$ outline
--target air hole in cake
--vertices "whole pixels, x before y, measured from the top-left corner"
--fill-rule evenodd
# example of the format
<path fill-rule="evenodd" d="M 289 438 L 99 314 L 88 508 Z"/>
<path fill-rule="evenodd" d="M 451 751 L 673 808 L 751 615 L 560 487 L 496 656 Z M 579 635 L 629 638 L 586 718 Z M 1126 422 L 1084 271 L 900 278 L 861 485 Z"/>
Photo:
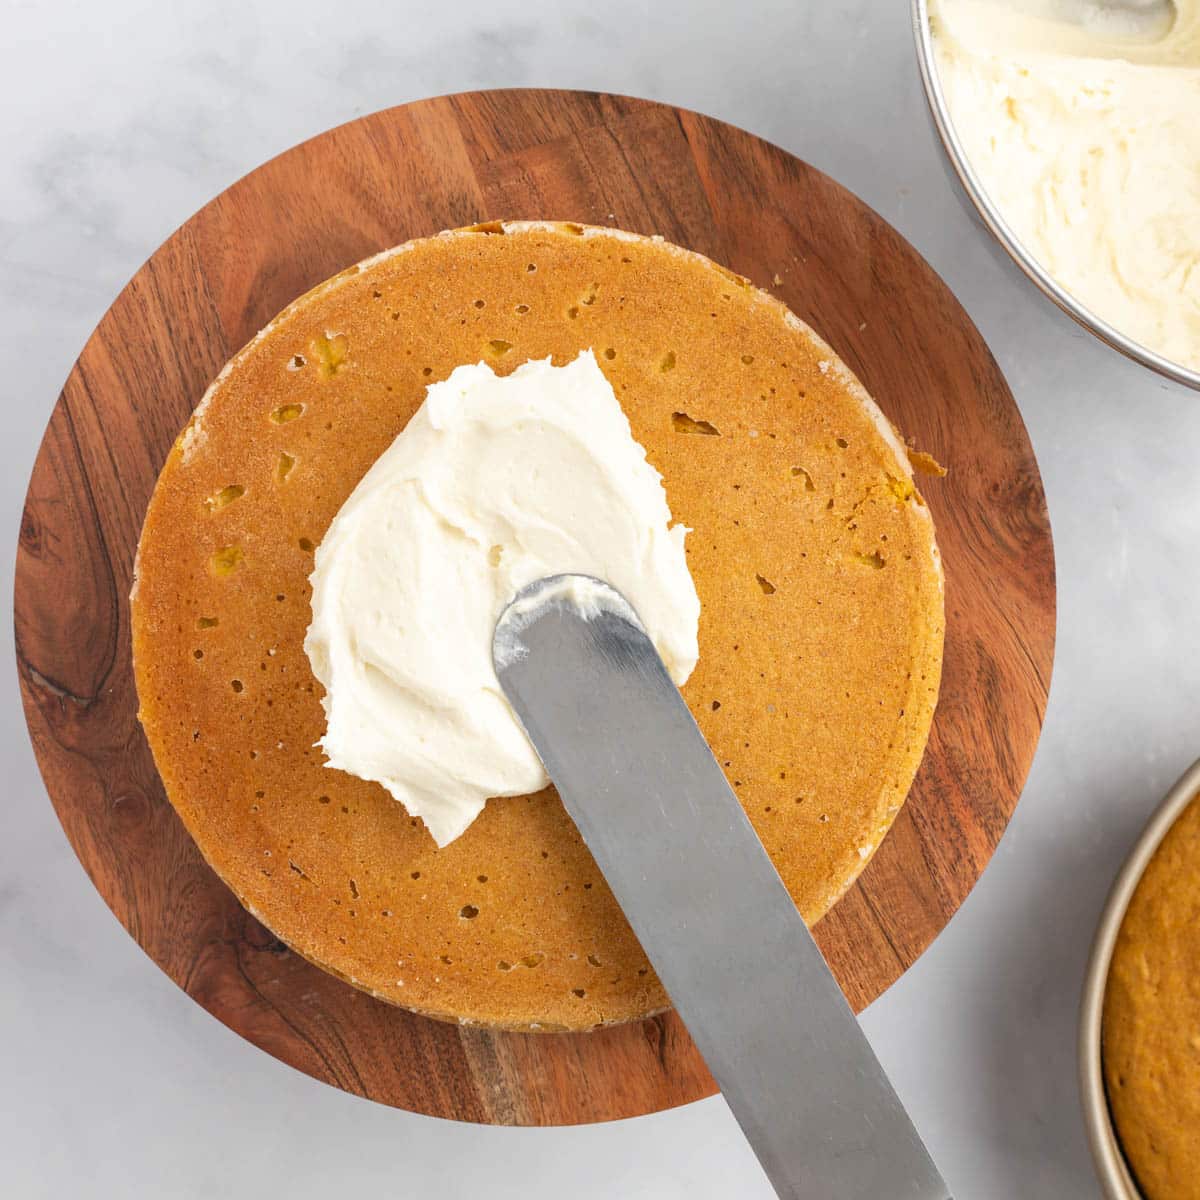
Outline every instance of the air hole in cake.
<path fill-rule="evenodd" d="M 848 442 L 845 438 L 839 437 L 836 440 L 836 444 L 839 448 L 844 449 L 848 447 Z"/>
<path fill-rule="evenodd" d="M 311 347 L 319 361 L 319 368 L 321 376 L 328 379 L 336 375 L 345 364 L 348 351 L 348 340 L 344 334 L 331 334 L 327 332 L 313 339 Z"/>
<path fill-rule="evenodd" d="M 411 872 L 410 878 L 414 880 L 418 880 L 421 876 L 420 870 Z"/>
<path fill-rule="evenodd" d="M 538 953 L 534 953 L 524 957 L 521 961 L 523 966 L 530 969 L 538 967 L 545 958 L 544 954 Z"/>
<path fill-rule="evenodd" d="M 480 911 L 476 906 L 468 904 L 463 906 L 459 912 L 460 918 L 469 920 L 477 917 Z"/>
<path fill-rule="evenodd" d="M 306 553 L 314 551 L 314 544 L 308 537 L 301 537 L 298 542 L 299 548 Z"/>
<path fill-rule="evenodd" d="M 213 555 L 210 561 L 211 571 L 218 576 L 229 576 L 243 560 L 244 556 L 243 552 L 239 546 L 232 545 L 218 549 Z"/>
<path fill-rule="evenodd" d="M 803 480 L 804 490 L 810 492 L 815 491 L 815 486 L 809 472 L 804 468 L 800 466 L 792 466 L 790 470 L 792 477 Z"/>
<path fill-rule="evenodd" d="M 294 354 L 288 362 L 288 370 L 293 371 L 301 370 L 306 364 L 306 360 L 304 356 L 300 354 Z"/>
<path fill-rule="evenodd" d="M 580 999 L 585 998 L 586 994 L 585 989 L 580 988 L 576 988 L 572 990 L 573 995 Z"/>
<path fill-rule="evenodd" d="M 672 417 L 672 422 L 675 432 L 686 434 L 696 434 L 710 436 L 720 436 L 719 430 L 708 421 L 696 419 L 684 412 L 673 412 Z"/>
<path fill-rule="evenodd" d="M 717 711 L 721 708 L 721 704 L 719 700 L 714 699 L 711 704 L 712 711 Z"/>
<path fill-rule="evenodd" d="M 228 504 L 233 504 L 234 500 L 239 499 L 246 494 L 246 488 L 238 484 L 231 484 L 221 488 L 221 492 L 214 492 L 204 503 L 205 508 L 212 512 L 222 509 Z"/>
<path fill-rule="evenodd" d="M 522 315 L 527 314 L 530 310 L 530 305 L 522 303 L 515 306 L 515 312 Z"/>
<path fill-rule="evenodd" d="M 604 350 L 604 356 L 607 360 L 611 360 L 615 359 L 616 355 L 615 349 L 610 347 Z"/>
<path fill-rule="evenodd" d="M 746 353 L 741 356 L 741 360 L 743 364 L 748 365 L 752 364 L 754 360 L 754 355 Z"/>
<path fill-rule="evenodd" d="M 577 306 L 570 306 L 567 310 L 567 315 L 569 319 L 576 319 L 579 314 L 579 310 Z"/>
<path fill-rule="evenodd" d="M 587 294 L 581 300 L 582 304 L 589 306 L 593 305 L 598 297 L 599 287 L 598 283 L 593 283 Z"/>
<path fill-rule="evenodd" d="M 193 651 L 193 655 L 196 660 L 201 660 L 204 656 L 204 651 L 198 648 Z"/>
<path fill-rule="evenodd" d="M 594 954 L 588 954 L 586 960 L 590 966 L 598 968 L 602 965 L 599 959 Z"/>
<path fill-rule="evenodd" d="M 327 795 L 322 795 L 318 797 L 318 803 L 322 805 L 329 805 L 331 802 L 331 797 Z"/>
<path fill-rule="evenodd" d="M 422 369 L 423 376 L 427 377 L 431 376 L 433 372 L 431 367 L 427 366 Z"/>
<path fill-rule="evenodd" d="M 496 357 L 500 357 L 508 353 L 513 348 L 511 343 L 502 339 L 493 339 L 488 342 L 488 349 L 491 354 Z"/>
<path fill-rule="evenodd" d="M 765 595 L 773 595 L 776 591 L 776 587 L 768 580 L 760 574 L 756 574 L 756 579 L 760 588 Z"/>
<path fill-rule="evenodd" d="M 513 968 L 513 964 L 505 960 L 499 960 L 497 963 L 497 969 L 502 972 L 510 972 Z"/>
<path fill-rule="evenodd" d="M 484 874 L 477 875 L 477 881 L 482 884 L 487 883 L 488 881 L 488 876 Z"/>
<path fill-rule="evenodd" d="M 474 308 L 481 309 L 485 307 L 485 301 L 482 299 L 476 299 L 474 302 Z"/>
<path fill-rule="evenodd" d="M 352 898 L 357 899 L 359 898 L 359 891 L 355 880 L 351 878 L 348 880 L 349 890 Z"/>
<path fill-rule="evenodd" d="M 287 423 L 299 418 L 304 410 L 304 405 L 297 403 L 290 403 L 277 407 L 270 415 L 271 421 L 277 424 Z"/>
<path fill-rule="evenodd" d="M 676 363 L 676 355 L 674 351 L 668 351 L 662 360 L 659 369 L 663 374 L 675 368 Z"/>
<path fill-rule="evenodd" d="M 217 627 L 219 623 L 218 618 L 201 616 L 197 620 L 197 628 L 203 630 Z"/>
<path fill-rule="evenodd" d="M 537 271 L 537 266 L 533 263 L 529 263 L 526 268 L 527 272 L 532 273 Z"/>
<path fill-rule="evenodd" d="M 231 688 L 236 693 L 241 693 L 244 689 L 244 683 L 239 679 L 233 679 L 231 682 Z"/>
<path fill-rule="evenodd" d="M 294 457 L 286 453 L 281 453 L 277 462 L 275 470 L 276 483 L 282 484 L 290 474 L 295 463 Z"/>
<path fill-rule="evenodd" d="M 883 569 L 886 565 L 886 561 L 878 551 L 873 551 L 867 554 L 861 553 L 857 553 L 853 555 L 854 560 L 858 562 L 862 565 L 877 570 Z"/>

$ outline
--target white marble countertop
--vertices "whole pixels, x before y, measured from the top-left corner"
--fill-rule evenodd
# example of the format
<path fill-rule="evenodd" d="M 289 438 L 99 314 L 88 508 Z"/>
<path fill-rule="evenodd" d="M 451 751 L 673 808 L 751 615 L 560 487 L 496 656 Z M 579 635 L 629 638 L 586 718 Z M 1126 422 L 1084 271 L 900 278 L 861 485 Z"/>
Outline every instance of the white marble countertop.
<path fill-rule="evenodd" d="M 165 4 L 150 0 L 8 0 L 0 8 L 5 50 L 0 97 L 9 132 L 0 165 L 0 284 L 2 584 L 8 597 L 21 502 L 41 431 L 75 354 L 123 283 L 170 230 L 235 178 L 291 144 L 356 115 L 426 95 L 477 87 L 541 84 L 615 90 L 679 103 L 732 121 L 815 163 L 862 196 L 914 243 L 947 279 L 988 339 L 1016 393 L 1041 462 L 1056 536 L 1061 622 L 1050 710 L 1035 767 L 1011 828 L 979 886 L 934 947 L 863 1017 L 866 1030 L 958 1196 L 975 1200 L 1069 1200 L 1097 1195 L 1083 1138 L 1075 1082 L 1076 1010 L 1087 947 L 1109 881 L 1148 811 L 1200 749 L 1200 472 L 1200 397 L 1160 381 L 1099 345 L 1038 296 L 997 253 L 951 194 L 924 112 L 902 0 L 671 5 L 643 2 L 455 5 L 299 0 Z M 34 764 L 17 698 L 9 621 L 5 621 L 0 727 L 8 785 L 0 886 L 0 1050 L 6 1119 L 0 1125 L 0 1190 L 10 1197 L 253 1196 L 277 1186 L 293 1199 L 360 1192 L 419 1197 L 769 1197 L 769 1189 L 720 1098 L 640 1120 L 573 1129 L 509 1130 L 433 1121 L 355 1099 L 300 1075 L 243 1042 L 197 1007 L 149 961 L 104 908 L 60 832 Z"/>

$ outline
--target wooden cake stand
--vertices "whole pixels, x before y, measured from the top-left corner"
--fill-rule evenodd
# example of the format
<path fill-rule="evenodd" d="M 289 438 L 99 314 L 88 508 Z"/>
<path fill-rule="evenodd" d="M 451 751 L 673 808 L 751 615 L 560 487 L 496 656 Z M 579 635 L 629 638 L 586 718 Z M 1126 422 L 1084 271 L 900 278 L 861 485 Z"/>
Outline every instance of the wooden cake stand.
<path fill-rule="evenodd" d="M 132 278 L 88 341 L 63 390 L 34 466 L 20 536 L 15 592 L 16 642 L 25 713 L 45 782 L 62 824 L 89 876 L 133 938 L 190 996 L 245 1039 L 304 1072 L 353 1093 L 423 1113 L 481 1122 L 532 1124 L 588 1122 L 642 1114 L 711 1095 L 715 1084 L 675 1015 L 586 1034 L 513 1034 L 437 1023 L 376 1001 L 301 959 L 246 913 L 204 862 L 166 799 L 137 720 L 127 607 L 134 553 L 148 499 L 166 454 L 208 383 L 228 358 L 292 299 L 349 264 L 415 236 L 495 218 L 555 218 L 661 234 L 771 288 L 836 348 L 899 428 L 952 469 L 927 491 L 945 564 L 947 628 L 942 693 L 926 756 L 908 802 L 868 869 L 815 932 L 852 1005 L 861 1010 L 910 966 L 955 912 L 987 863 L 1016 805 L 1041 727 L 1053 654 L 1055 594 L 1052 542 L 1037 465 L 1011 393 L 980 335 L 939 277 L 881 217 L 816 169 L 746 132 L 685 110 L 616 96 L 559 91 L 475 92 L 406 105 L 354 121 L 288 151 L 230 187 L 178 230 Z"/>

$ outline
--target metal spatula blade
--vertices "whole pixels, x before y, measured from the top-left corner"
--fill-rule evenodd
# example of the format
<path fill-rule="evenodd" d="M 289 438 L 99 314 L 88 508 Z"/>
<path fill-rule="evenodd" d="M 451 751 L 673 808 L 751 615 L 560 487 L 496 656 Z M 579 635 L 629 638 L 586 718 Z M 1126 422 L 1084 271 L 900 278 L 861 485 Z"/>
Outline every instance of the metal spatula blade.
<path fill-rule="evenodd" d="M 501 685 L 779 1196 L 797 1200 L 947 1200 L 950 1195 L 814 942 L 661 660 L 628 603 L 609 585 L 583 576 L 555 576 L 524 588 L 498 622 L 493 653 Z"/>

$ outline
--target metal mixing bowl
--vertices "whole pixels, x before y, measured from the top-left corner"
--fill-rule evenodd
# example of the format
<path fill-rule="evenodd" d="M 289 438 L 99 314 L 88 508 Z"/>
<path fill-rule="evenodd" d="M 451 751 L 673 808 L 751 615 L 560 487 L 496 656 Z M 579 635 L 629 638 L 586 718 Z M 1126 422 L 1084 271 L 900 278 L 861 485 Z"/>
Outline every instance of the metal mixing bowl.
<path fill-rule="evenodd" d="M 1112 1123 L 1103 1079 L 1101 1035 L 1103 1004 L 1113 950 L 1125 913 L 1144 871 L 1166 833 L 1194 797 L 1200 794 L 1200 761 L 1195 762 L 1175 784 L 1148 823 L 1116 879 L 1101 918 L 1088 965 L 1082 1003 L 1079 1044 L 1080 1086 L 1086 1130 L 1096 1169 L 1108 1200 L 1145 1200 L 1127 1167 Z"/>
<path fill-rule="evenodd" d="M 1162 375 L 1200 391 L 1200 372 L 1191 370 L 1156 353 L 1131 339 L 1090 311 L 1054 280 L 1024 246 L 990 199 L 970 162 L 953 126 L 937 69 L 930 26 L 928 0 L 912 0 L 912 19 L 921 76 L 933 122 L 954 173 L 972 208 L 1008 254 L 1041 291 L 1090 332 L 1125 355 Z"/>

